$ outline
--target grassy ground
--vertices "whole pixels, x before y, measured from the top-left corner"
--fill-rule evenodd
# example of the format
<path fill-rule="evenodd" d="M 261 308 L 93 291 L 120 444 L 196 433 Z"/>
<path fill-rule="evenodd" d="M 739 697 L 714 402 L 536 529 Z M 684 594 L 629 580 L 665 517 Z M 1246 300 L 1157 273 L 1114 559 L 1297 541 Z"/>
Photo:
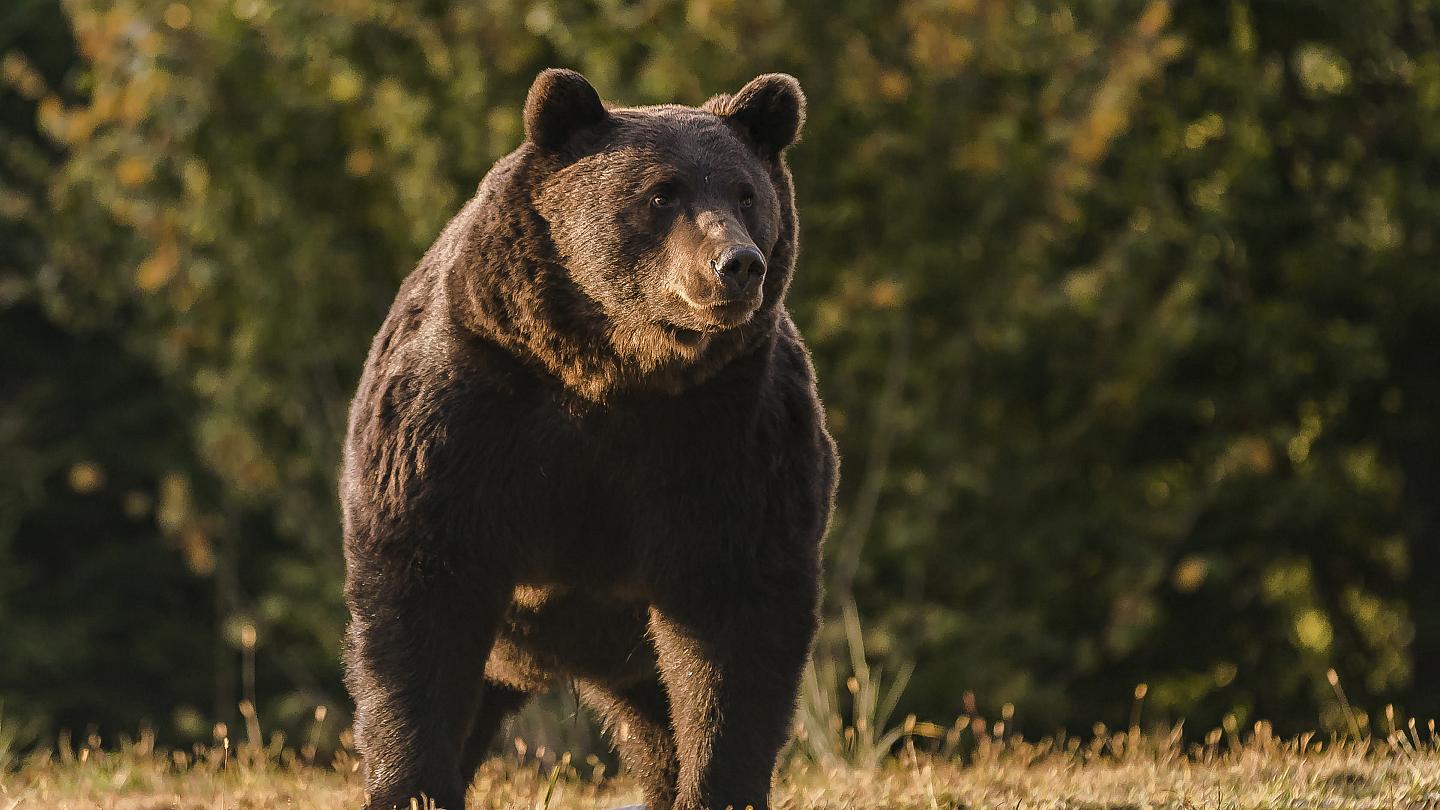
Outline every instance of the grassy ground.
<path fill-rule="evenodd" d="M 1358 742 L 1274 739 L 1262 727 L 1245 739 L 1213 733 L 1209 745 L 1189 747 L 1132 732 L 1090 741 L 1026 743 L 983 736 L 965 758 L 917 753 L 913 746 L 874 770 L 796 760 L 781 773 L 776 793 L 777 809 L 956 810 L 1051 808 L 1113 810 L 1136 808 L 1380 808 L 1387 810 L 1440 810 L 1440 747 L 1424 732 Z M 358 808 L 363 798 L 354 760 L 342 754 L 332 767 L 307 766 L 300 755 L 219 746 L 183 752 L 157 750 L 144 740 L 113 752 L 87 747 L 31 757 L 0 776 L 0 810 L 58 810 L 96 808 L 123 810 L 278 808 L 333 810 Z M 543 755 L 492 761 L 480 773 L 470 795 L 471 808 L 608 808 L 639 800 L 631 784 L 606 777 L 595 762 L 575 765 Z"/>

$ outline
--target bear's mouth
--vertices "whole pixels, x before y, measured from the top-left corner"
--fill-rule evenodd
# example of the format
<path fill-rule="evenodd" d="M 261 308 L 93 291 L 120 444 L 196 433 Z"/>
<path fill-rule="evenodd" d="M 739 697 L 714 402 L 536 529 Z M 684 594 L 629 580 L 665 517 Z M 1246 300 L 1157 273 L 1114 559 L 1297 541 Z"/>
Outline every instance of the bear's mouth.
<path fill-rule="evenodd" d="M 724 329 L 733 328 L 741 325 L 748 321 L 760 305 L 762 299 L 758 295 L 752 297 L 714 302 L 707 307 L 707 315 L 714 320 L 717 327 Z"/>
<path fill-rule="evenodd" d="M 699 327 L 682 327 L 673 320 L 665 319 L 666 326 L 708 333 L 716 333 L 736 328 L 746 323 L 762 305 L 763 293 L 757 289 L 754 294 L 737 297 L 717 297 L 710 295 L 695 295 L 685 289 L 683 285 L 673 287 L 673 293 L 685 310 L 689 310 L 689 316 L 681 320 L 702 322 Z"/>
<path fill-rule="evenodd" d="M 667 321 L 661 321 L 657 324 L 662 328 L 671 339 L 683 346 L 692 347 L 699 345 L 709 334 L 705 331 L 683 326 Z"/>
<path fill-rule="evenodd" d="M 703 306 L 689 306 L 701 323 L 686 326 L 669 319 L 663 319 L 657 322 L 670 338 L 683 346 L 692 347 L 702 344 L 706 339 L 740 327 L 749 322 L 754 313 L 759 307 L 758 301 L 741 301 L 722 302 Z"/>

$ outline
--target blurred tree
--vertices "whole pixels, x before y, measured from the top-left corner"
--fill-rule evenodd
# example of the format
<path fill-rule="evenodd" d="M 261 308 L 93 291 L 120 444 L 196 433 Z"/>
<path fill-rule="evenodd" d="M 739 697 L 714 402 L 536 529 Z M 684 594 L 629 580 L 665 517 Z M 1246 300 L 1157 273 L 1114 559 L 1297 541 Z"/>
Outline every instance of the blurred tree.
<path fill-rule="evenodd" d="M 1013 701 L 1023 731 L 1126 720 L 1135 682 L 1148 681 L 1151 717 L 1190 718 L 1195 731 L 1226 716 L 1276 718 L 1284 729 L 1340 724 L 1324 673 L 1333 666 L 1363 708 L 1397 697 L 1432 712 L 1440 670 L 1440 597 L 1428 581 L 1440 554 L 1434 353 L 1440 292 L 1433 266 L 1440 95 L 1437 5 L 1423 0 L 1268 2 L 790 2 L 503 0 L 482 6 L 359 0 L 73 0 L 64 6 L 82 69 L 52 63 L 55 5 L 28 1 L 10 24 L 31 39 L 3 44 L 7 129 L 31 111 L 51 145 L 7 137 L 6 166 L 27 166 L 31 184 L 7 185 L 2 226 L 14 235 L 0 287 L 25 291 L 24 344 L 92 353 L 97 332 L 125 362 L 106 370 L 141 385 L 154 411 L 128 432 L 95 430 L 135 401 L 107 393 L 108 378 L 62 352 L 35 379 L 104 400 L 77 413 L 69 465 L 104 450 L 135 467 L 157 509 L 132 529 L 188 567 L 166 575 L 193 608 L 155 641 L 183 656 L 211 599 L 215 719 L 231 711 L 239 642 L 256 629 L 261 717 L 292 727 L 337 695 L 335 648 L 341 620 L 334 480 L 346 401 L 371 336 L 401 279 L 495 158 L 516 145 L 524 90 L 542 66 L 573 65 L 619 103 L 696 102 L 769 69 L 796 73 L 812 99 L 804 141 L 792 154 L 806 230 L 793 305 L 812 345 L 845 462 L 840 511 L 829 547 L 835 601 L 855 596 L 872 625 L 872 648 L 919 659 L 906 709 L 936 718 L 961 712 L 968 689 L 988 708 Z M 33 517 L 72 498 L 53 484 L 13 512 L 22 561 L 76 530 Z M 16 473 L 52 483 L 61 468 L 28 461 Z M 95 548 L 129 535 L 96 517 Z M 24 592 L 0 578 L 0 606 Z M 116 559 L 108 576 L 122 577 L 139 562 Z M 0 693 L 24 694 L 8 676 Z"/>
<path fill-rule="evenodd" d="M 12 92 L 0 93 L 0 311 L 0 365 L 5 383 L 0 405 L 0 601 L 0 699 L 5 721 L 34 734 L 62 725 L 80 732 L 97 721 L 134 731 L 147 718 L 200 717 L 198 706 L 209 712 L 213 665 L 209 647 L 215 611 L 208 609 L 205 585 L 189 573 L 154 521 L 157 483 L 188 458 L 185 442 L 173 429 L 184 409 L 161 391 L 149 364 L 126 353 L 119 323 L 80 323 L 40 307 L 41 290 L 54 279 L 47 270 L 43 239 L 28 217 L 62 155 L 37 131 L 34 101 L 78 64 L 67 21 L 53 3 L 21 2 L 0 11 L 0 66 Z"/>

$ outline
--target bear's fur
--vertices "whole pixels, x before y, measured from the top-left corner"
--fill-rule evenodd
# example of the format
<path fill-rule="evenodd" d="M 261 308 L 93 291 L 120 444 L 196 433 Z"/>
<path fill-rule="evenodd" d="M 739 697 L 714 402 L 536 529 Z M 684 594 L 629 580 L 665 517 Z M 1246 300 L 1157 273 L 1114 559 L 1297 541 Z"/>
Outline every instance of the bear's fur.
<path fill-rule="evenodd" d="M 699 107 L 606 108 L 583 76 L 547 69 L 532 86 L 525 108 L 525 143 L 498 162 L 403 285 L 374 342 L 351 409 L 342 484 L 349 624 L 345 660 L 370 808 L 408 807 L 413 796 L 456 810 L 501 721 L 540 689 L 571 680 L 600 717 L 652 810 L 765 807 L 774 763 L 791 725 L 800 677 L 817 627 L 821 540 L 832 506 L 838 468 L 806 350 L 783 304 L 798 244 L 792 185 L 784 154 L 804 123 L 804 96 L 793 77 L 769 74 Z"/>

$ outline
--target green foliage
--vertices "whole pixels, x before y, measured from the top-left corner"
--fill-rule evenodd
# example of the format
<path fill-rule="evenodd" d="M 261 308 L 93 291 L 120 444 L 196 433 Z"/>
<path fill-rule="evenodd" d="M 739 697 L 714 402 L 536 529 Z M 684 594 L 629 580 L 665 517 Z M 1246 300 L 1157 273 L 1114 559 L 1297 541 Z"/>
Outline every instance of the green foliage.
<path fill-rule="evenodd" d="M 1401 699 L 1417 712 L 1440 709 L 1421 685 L 1440 680 L 1440 604 L 1426 577 L 1440 565 L 1439 409 L 1440 278 L 1433 271 L 1440 206 L 1440 8 L 1428 0 L 1197 3 L 1143 2 L 598 2 L 392 3 L 375 0 L 71 0 L 63 7 L 74 50 L 44 27 L 57 9 L 38 2 L 2 21 L 21 38 L 0 38 L 3 65 L 0 311 L 31 364 L 2 413 L 6 489 L 0 558 L 23 570 L 56 546 L 95 569 L 92 614 L 117 619 L 135 603 L 125 585 L 148 584 L 185 604 L 129 626 L 140 659 L 107 679 L 112 651 L 24 646 L 21 664 L 0 664 L 0 698 L 25 695 L 69 666 L 95 669 L 32 710 L 49 722 L 78 722 L 80 704 L 113 729 L 147 715 L 169 730 L 195 734 L 233 713 L 242 640 L 254 634 L 261 718 L 296 729 L 317 702 L 342 705 L 334 656 L 342 620 L 334 485 L 345 407 L 368 343 L 400 280 L 493 161 L 518 143 L 524 90 L 540 67 L 572 65 L 618 103 L 697 102 L 765 70 L 794 72 L 812 100 L 803 142 L 792 152 L 805 233 L 793 307 L 810 341 L 845 462 L 839 514 L 829 545 L 835 610 L 853 595 L 871 624 L 870 649 L 917 662 L 900 711 L 940 719 L 961 714 L 966 690 L 990 708 L 1012 702 L 1022 732 L 1125 720 L 1135 683 L 1147 682 L 1153 719 L 1275 718 L 1285 728 L 1341 724 L 1324 673 L 1338 669 L 1362 709 Z M 21 611 L 45 586 L 0 570 L 0 614 L 30 637 L 63 638 L 71 597 Z M 183 699 L 134 686 L 203 651 L 206 661 Z M 68 406 L 74 412 L 62 442 L 45 431 Z M 91 516 L 83 529 L 44 518 L 77 510 Z"/>

